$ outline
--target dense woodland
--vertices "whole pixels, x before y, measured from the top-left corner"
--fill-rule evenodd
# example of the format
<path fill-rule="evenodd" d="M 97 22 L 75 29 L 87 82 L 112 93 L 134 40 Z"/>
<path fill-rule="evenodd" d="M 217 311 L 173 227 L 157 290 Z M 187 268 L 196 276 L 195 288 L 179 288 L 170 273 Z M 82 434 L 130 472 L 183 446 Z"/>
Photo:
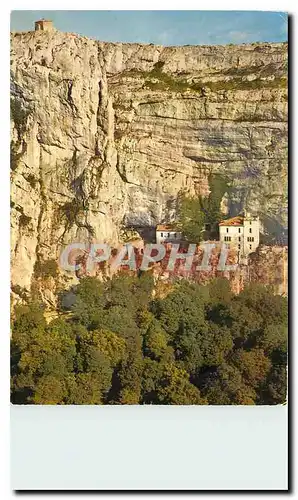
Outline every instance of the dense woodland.
<path fill-rule="evenodd" d="M 287 382 L 287 302 L 285 298 L 274 295 L 262 285 L 251 285 L 237 296 L 232 294 L 227 280 L 217 279 L 207 286 L 179 281 L 164 296 L 154 295 L 153 279 L 150 272 L 137 275 L 121 274 L 105 282 L 92 278 L 84 278 L 72 291 L 61 294 L 60 316 L 47 324 L 43 305 L 35 302 L 16 307 L 12 326 L 11 357 L 12 402 L 16 404 L 146 404 L 203 405 L 276 404 L 285 402 Z"/>

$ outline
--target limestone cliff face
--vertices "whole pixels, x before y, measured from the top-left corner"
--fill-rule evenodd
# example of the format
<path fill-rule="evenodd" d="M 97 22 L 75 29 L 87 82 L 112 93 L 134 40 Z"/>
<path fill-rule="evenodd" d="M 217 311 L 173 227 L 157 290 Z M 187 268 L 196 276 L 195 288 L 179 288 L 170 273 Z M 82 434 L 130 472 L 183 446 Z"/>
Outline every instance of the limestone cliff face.
<path fill-rule="evenodd" d="M 124 226 L 152 226 L 159 222 L 175 219 L 177 193 L 182 191 L 205 196 L 209 194 L 209 173 L 221 173 L 227 179 L 229 189 L 222 201 L 223 209 L 233 214 L 244 207 L 259 214 L 266 232 L 278 238 L 286 233 L 287 183 L 287 44 L 259 44 L 235 46 L 199 46 L 165 47 L 152 45 L 105 43 L 62 32 L 13 33 L 11 41 L 11 132 L 12 282 L 30 290 L 35 263 L 56 259 L 64 245 L 77 241 L 118 242 Z"/>

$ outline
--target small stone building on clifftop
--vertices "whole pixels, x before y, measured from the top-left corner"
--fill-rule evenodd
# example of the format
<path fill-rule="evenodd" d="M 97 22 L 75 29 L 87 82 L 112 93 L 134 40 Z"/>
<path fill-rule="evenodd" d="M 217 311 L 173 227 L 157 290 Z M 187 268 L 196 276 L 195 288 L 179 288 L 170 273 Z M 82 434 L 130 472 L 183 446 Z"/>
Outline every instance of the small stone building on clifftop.
<path fill-rule="evenodd" d="M 55 29 L 53 25 L 53 21 L 49 20 L 42 19 L 35 22 L 35 31 L 54 31 Z"/>

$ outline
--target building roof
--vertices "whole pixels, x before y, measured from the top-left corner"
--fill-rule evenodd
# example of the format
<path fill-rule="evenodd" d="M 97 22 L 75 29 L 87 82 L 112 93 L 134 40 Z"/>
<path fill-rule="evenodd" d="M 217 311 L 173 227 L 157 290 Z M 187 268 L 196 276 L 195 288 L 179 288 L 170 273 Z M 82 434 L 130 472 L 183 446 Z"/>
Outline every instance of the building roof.
<path fill-rule="evenodd" d="M 244 216 L 237 215 L 239 216 L 234 217 L 224 220 L 219 223 L 219 226 L 243 226 L 244 220 Z"/>
<path fill-rule="evenodd" d="M 41 19 L 41 20 L 36 21 L 35 23 L 37 24 L 46 22 L 47 23 L 52 23 L 52 20 Z"/>
<path fill-rule="evenodd" d="M 156 231 L 173 231 L 180 232 L 180 230 L 175 225 L 171 224 L 160 224 L 156 226 Z"/>

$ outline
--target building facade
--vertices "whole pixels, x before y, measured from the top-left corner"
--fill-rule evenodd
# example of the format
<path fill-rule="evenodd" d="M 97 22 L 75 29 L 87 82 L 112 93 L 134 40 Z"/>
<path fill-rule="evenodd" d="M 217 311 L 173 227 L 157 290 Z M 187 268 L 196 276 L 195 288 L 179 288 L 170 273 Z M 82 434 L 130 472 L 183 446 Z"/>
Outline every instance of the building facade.
<path fill-rule="evenodd" d="M 182 238 L 182 232 L 173 225 L 169 224 L 165 224 L 163 225 L 161 224 L 156 226 L 156 243 L 158 244 L 171 242 L 172 243 L 178 243 Z"/>
<path fill-rule="evenodd" d="M 35 31 L 54 31 L 53 21 L 49 20 L 42 19 L 35 22 Z"/>
<path fill-rule="evenodd" d="M 260 226 L 259 217 L 251 215 L 247 213 L 244 217 L 242 215 L 225 220 L 219 223 L 219 238 L 221 242 L 226 244 L 228 248 L 233 248 L 237 250 L 240 256 L 245 256 L 255 251 L 259 244 L 259 238 Z"/>

